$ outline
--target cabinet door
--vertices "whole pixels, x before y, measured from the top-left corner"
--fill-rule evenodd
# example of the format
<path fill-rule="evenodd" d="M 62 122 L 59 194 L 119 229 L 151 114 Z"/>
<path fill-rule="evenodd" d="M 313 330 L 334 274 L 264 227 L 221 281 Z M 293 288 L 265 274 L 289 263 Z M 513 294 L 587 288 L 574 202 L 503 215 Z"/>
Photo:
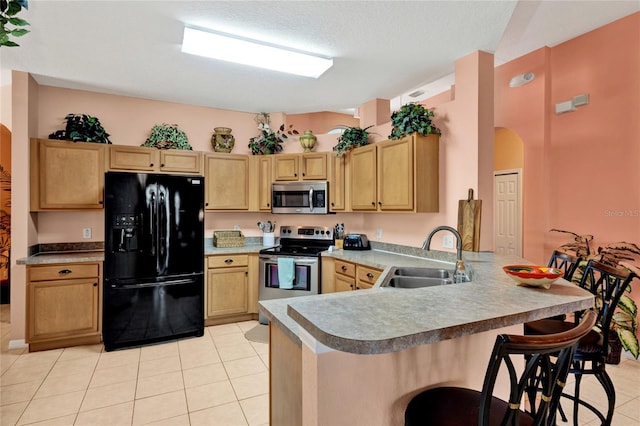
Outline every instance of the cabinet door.
<path fill-rule="evenodd" d="M 170 150 L 160 150 L 160 170 L 164 172 L 169 172 L 190 173 L 199 174 L 201 171 L 201 158 L 200 153 L 194 151 L 184 150 L 177 150 L 174 149 Z"/>
<path fill-rule="evenodd" d="M 328 176 L 327 171 L 327 153 L 319 152 L 321 153 L 316 153 L 302 154 L 301 159 L 301 180 L 315 180 L 326 181 Z"/>
<path fill-rule="evenodd" d="M 282 154 L 274 156 L 274 181 L 298 181 L 300 176 L 299 167 L 299 156 L 294 154 Z"/>
<path fill-rule="evenodd" d="M 349 163 L 350 173 L 350 197 L 351 209 L 357 211 L 373 211 L 377 210 L 377 196 L 376 145 L 369 145 L 362 147 L 351 150 Z"/>
<path fill-rule="evenodd" d="M 156 170 L 158 161 L 158 150 L 154 148 L 129 146 L 111 145 L 109 148 L 109 170 L 116 170 L 143 171 L 152 171 Z"/>
<path fill-rule="evenodd" d="M 350 291 L 355 289 L 355 279 L 350 277 L 339 274 L 335 274 L 335 291 L 337 292 L 346 291 Z"/>
<path fill-rule="evenodd" d="M 258 160 L 258 209 L 261 211 L 271 211 L 272 183 L 272 156 L 259 156 Z"/>
<path fill-rule="evenodd" d="M 345 177 L 346 167 L 346 160 L 347 154 L 340 157 L 330 154 L 330 174 L 329 183 L 330 205 L 331 211 L 344 211 L 346 207 L 346 200 L 345 187 L 346 181 Z"/>
<path fill-rule="evenodd" d="M 358 265 L 356 269 L 356 289 L 368 289 L 372 288 L 375 283 L 381 275 L 382 271 L 378 269 Z"/>
<path fill-rule="evenodd" d="M 240 268 L 229 268 L 209 269 L 207 279 L 207 316 L 212 317 L 224 315 L 246 313 L 248 312 L 248 267 L 242 267 Z"/>
<path fill-rule="evenodd" d="M 27 326 L 29 342 L 41 339 L 70 337 L 74 335 L 94 332 L 98 332 L 99 308 L 98 302 L 99 294 L 98 277 L 91 279 L 74 279 L 50 281 L 30 282 L 28 286 L 28 322 Z"/>
<path fill-rule="evenodd" d="M 211 154 L 206 157 L 205 164 L 205 210 L 249 210 L 249 160 L 247 156 L 243 155 L 215 154 Z"/>
<path fill-rule="evenodd" d="M 35 169 L 32 175 L 32 210 L 51 209 L 103 209 L 104 167 L 104 145 L 94 143 L 80 142 L 75 143 L 49 140 L 40 140 L 32 144 L 33 153 L 37 152 L 37 162 L 32 164 Z"/>
<path fill-rule="evenodd" d="M 378 195 L 379 209 L 396 211 L 401 210 L 413 210 L 414 202 L 413 184 L 414 180 L 413 165 L 413 146 L 412 137 L 408 136 L 399 140 L 389 141 L 378 144 L 377 160 L 378 162 Z"/>

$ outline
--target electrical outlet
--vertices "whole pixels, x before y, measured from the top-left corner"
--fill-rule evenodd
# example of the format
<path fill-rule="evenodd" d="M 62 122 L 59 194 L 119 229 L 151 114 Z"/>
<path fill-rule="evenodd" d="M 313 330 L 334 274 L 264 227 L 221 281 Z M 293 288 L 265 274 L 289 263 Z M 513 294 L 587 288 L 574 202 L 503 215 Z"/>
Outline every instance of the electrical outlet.
<path fill-rule="evenodd" d="M 83 238 L 86 239 L 90 239 L 92 236 L 92 229 L 90 228 L 83 228 Z"/>
<path fill-rule="evenodd" d="M 238 225 L 234 225 L 233 229 L 236 230 L 240 230 L 240 226 Z"/>
<path fill-rule="evenodd" d="M 380 228 L 378 228 L 376 233 L 377 237 L 378 238 L 382 238 L 382 229 Z"/>
<path fill-rule="evenodd" d="M 451 248 L 451 250 L 454 246 L 454 240 L 452 235 L 446 235 L 444 236 L 443 237 L 442 244 L 443 248 Z"/>

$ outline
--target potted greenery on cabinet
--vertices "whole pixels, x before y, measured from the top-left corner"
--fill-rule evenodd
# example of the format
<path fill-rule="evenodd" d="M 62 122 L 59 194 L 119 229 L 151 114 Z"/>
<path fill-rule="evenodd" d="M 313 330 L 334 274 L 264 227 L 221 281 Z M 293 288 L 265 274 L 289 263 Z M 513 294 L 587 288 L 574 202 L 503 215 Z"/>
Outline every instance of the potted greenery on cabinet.
<path fill-rule="evenodd" d="M 155 125 L 152 127 L 150 137 L 140 146 L 147 147 L 154 147 L 160 149 L 173 149 L 192 150 L 185 132 L 179 129 L 177 124 L 170 125 L 168 124 L 163 124 L 161 125 Z"/>
<path fill-rule="evenodd" d="M 363 129 L 359 127 L 347 127 L 338 138 L 338 143 L 333 147 L 333 151 L 335 151 L 337 156 L 339 157 L 357 147 L 367 145 L 369 133 L 367 130 L 373 126 L 369 126 Z"/>
<path fill-rule="evenodd" d="M 85 114 L 69 114 L 65 117 L 66 123 L 65 129 L 56 131 L 49 135 L 50 139 L 78 141 L 101 143 L 112 144 L 108 137 L 110 136 L 105 130 L 97 117 Z"/>
<path fill-rule="evenodd" d="M 389 139 L 399 139 L 406 135 L 416 132 L 421 135 L 433 134 L 440 135 L 441 133 L 440 129 L 433 124 L 432 120 L 434 112 L 417 103 L 410 103 L 401 106 L 399 110 L 392 113 L 391 118 L 392 130 Z"/>

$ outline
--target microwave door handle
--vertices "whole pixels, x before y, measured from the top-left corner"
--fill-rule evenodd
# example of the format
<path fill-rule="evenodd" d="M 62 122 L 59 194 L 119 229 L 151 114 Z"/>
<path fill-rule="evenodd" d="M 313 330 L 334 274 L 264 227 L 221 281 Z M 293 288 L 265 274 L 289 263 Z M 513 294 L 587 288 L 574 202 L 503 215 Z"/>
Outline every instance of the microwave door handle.
<path fill-rule="evenodd" d="M 312 186 L 309 190 L 309 206 L 310 212 L 313 212 L 314 206 L 313 197 L 313 193 L 314 191 Z"/>

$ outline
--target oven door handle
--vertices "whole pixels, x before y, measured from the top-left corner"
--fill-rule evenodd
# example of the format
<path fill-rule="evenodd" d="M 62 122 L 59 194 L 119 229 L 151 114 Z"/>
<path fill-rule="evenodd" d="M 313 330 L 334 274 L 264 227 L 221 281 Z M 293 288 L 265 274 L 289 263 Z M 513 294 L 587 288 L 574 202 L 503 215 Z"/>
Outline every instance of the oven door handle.
<path fill-rule="evenodd" d="M 270 263 L 277 264 L 278 257 L 290 257 L 294 258 L 294 264 L 313 264 L 318 263 L 319 259 L 314 257 L 303 257 L 289 256 L 283 255 L 281 256 L 259 256 L 260 260 Z"/>

